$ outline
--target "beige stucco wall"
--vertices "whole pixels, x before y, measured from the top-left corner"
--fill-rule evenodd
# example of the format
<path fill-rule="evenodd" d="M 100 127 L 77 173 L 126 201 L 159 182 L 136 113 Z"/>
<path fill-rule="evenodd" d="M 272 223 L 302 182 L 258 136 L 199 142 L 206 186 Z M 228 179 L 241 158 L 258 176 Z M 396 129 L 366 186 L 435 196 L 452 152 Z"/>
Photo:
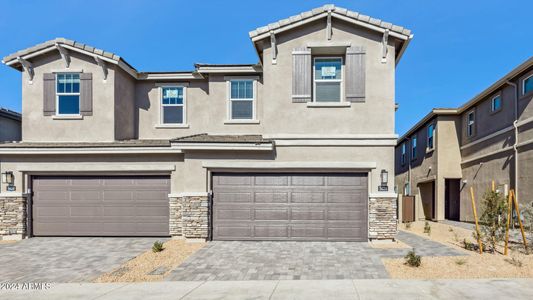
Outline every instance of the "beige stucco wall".
<path fill-rule="evenodd" d="M 105 82 L 101 68 L 97 66 L 92 58 L 71 51 L 71 61 L 69 70 L 82 70 L 86 73 L 92 73 L 93 79 L 93 116 L 84 116 L 83 120 L 54 120 L 52 116 L 43 116 L 43 73 L 51 73 L 56 70 L 66 70 L 65 63 L 61 58 L 58 52 L 55 51 L 32 59 L 35 75 L 30 85 L 28 75 L 25 71 L 22 76 L 22 129 L 23 141 L 29 142 L 40 141 L 58 142 L 89 141 L 111 141 L 115 140 L 114 123 L 114 70 L 110 66 L 107 78 Z"/>
<path fill-rule="evenodd" d="M 0 115 L 0 142 L 3 141 L 20 141 L 21 139 L 21 121 L 17 121 L 12 119 L 13 118 L 4 117 Z"/>

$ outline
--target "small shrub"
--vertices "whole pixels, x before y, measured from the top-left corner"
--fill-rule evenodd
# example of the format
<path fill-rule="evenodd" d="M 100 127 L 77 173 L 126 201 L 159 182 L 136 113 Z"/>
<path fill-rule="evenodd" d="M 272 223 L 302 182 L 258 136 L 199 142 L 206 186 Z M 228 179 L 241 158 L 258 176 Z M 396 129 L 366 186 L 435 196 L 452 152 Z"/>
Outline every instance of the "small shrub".
<path fill-rule="evenodd" d="M 500 193 L 488 190 L 482 199 L 481 208 L 482 213 L 479 220 L 480 226 L 480 237 L 487 250 L 494 253 L 499 242 L 503 241 L 505 233 L 506 223 L 507 202 L 506 202 L 504 197 Z M 477 234 L 474 230 L 474 235 L 477 239 Z"/>
<path fill-rule="evenodd" d="M 521 262 L 518 258 L 512 257 L 511 259 L 507 258 L 504 260 L 510 264 L 520 268 L 523 266 L 522 260 Z"/>
<path fill-rule="evenodd" d="M 478 245 L 474 243 L 470 242 L 465 239 L 463 241 L 463 247 L 467 250 L 472 251 L 476 251 L 478 249 Z"/>
<path fill-rule="evenodd" d="M 456 264 L 460 266 L 465 265 L 467 261 L 465 260 L 467 259 L 460 258 L 455 260 L 455 264 Z"/>
<path fill-rule="evenodd" d="M 421 256 L 416 254 L 415 249 L 414 249 L 410 251 L 409 251 L 405 257 L 405 264 L 406 264 L 412 267 L 419 267 L 421 264 Z"/>
<path fill-rule="evenodd" d="M 405 228 L 408 230 L 410 230 L 412 225 L 412 223 L 410 222 L 406 222 L 405 224 Z"/>
<path fill-rule="evenodd" d="M 155 253 L 163 251 L 164 249 L 163 243 L 159 241 L 158 241 L 154 242 L 154 243 L 152 247 L 152 251 Z"/>
<path fill-rule="evenodd" d="M 459 243 L 460 240 L 458 235 L 455 231 L 453 234 L 454 236 L 454 240 L 455 242 Z"/>
<path fill-rule="evenodd" d="M 454 232 L 453 228 L 451 227 L 449 227 L 448 231 L 450 232 Z"/>
<path fill-rule="evenodd" d="M 429 222 L 426 221 L 424 227 L 424 233 L 428 234 L 429 236 L 431 233 L 431 224 L 430 226 Z"/>

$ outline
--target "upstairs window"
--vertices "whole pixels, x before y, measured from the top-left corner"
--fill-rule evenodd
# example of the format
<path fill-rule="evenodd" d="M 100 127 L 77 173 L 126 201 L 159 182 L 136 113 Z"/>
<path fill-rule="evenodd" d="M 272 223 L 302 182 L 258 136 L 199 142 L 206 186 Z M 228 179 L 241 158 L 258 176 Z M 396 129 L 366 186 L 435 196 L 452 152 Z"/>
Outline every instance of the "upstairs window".
<path fill-rule="evenodd" d="M 255 80 L 251 79 L 233 79 L 229 81 L 230 86 L 229 105 L 229 116 L 230 120 L 255 120 Z"/>
<path fill-rule="evenodd" d="M 428 131 L 427 136 L 428 136 L 427 141 L 427 148 L 431 150 L 432 149 L 434 148 L 434 140 L 435 126 L 434 124 L 430 124 L 428 127 Z"/>
<path fill-rule="evenodd" d="M 417 137 L 416 135 L 411 138 L 411 156 L 412 160 L 415 160 L 417 156 Z"/>
<path fill-rule="evenodd" d="M 476 112 L 472 111 L 468 113 L 467 118 L 467 136 L 470 137 L 474 135 L 475 131 L 475 113 Z"/>
<path fill-rule="evenodd" d="M 314 58 L 314 81 L 313 79 L 314 87 L 314 102 L 341 102 L 342 96 L 342 58 L 338 57 L 324 58 L 326 57 Z"/>
<path fill-rule="evenodd" d="M 492 98 L 491 103 L 491 110 L 492 112 L 496 112 L 500 110 L 502 106 L 501 97 L 500 95 L 499 95 Z"/>
<path fill-rule="evenodd" d="M 80 115 L 80 75 L 76 73 L 58 73 L 56 76 L 56 109 L 57 115 Z"/>
<path fill-rule="evenodd" d="M 523 93 L 524 95 L 532 91 L 533 91 L 533 75 L 530 75 L 530 76 L 523 80 Z"/>
<path fill-rule="evenodd" d="M 401 160 L 401 165 L 405 165 L 406 159 L 406 143 L 404 143 L 406 142 L 402 143 L 401 150 L 401 155 L 400 162 Z"/>
<path fill-rule="evenodd" d="M 168 87 L 162 87 L 161 108 L 161 124 L 185 124 L 185 92 L 184 94 L 185 87 L 170 86 Z"/>

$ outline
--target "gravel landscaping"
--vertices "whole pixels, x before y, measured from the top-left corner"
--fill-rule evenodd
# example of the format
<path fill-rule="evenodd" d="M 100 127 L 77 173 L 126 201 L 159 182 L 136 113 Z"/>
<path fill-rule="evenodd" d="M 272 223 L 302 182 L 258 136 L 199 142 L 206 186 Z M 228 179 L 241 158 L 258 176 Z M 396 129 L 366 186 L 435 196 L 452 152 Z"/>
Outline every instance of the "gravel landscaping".
<path fill-rule="evenodd" d="M 124 282 L 133 282 L 156 281 L 162 280 L 171 271 L 178 266 L 191 255 L 206 245 L 203 243 L 188 243 L 183 240 L 170 240 L 164 243 L 164 251 L 154 253 L 150 248 L 144 253 L 132 259 L 113 271 L 105 274 L 96 279 L 95 282 L 101 283 Z"/>
<path fill-rule="evenodd" d="M 511 240 L 509 255 L 503 256 L 503 247 L 500 246 L 496 254 L 486 253 L 480 254 L 474 251 L 465 250 L 463 240 L 472 243 L 476 243 L 471 230 L 463 228 L 435 222 L 429 222 L 431 229 L 431 234 L 424 233 L 424 220 L 411 223 L 409 230 L 403 223 L 400 229 L 461 250 L 466 255 L 457 257 L 423 257 L 421 266 L 417 268 L 406 266 L 404 258 L 384 258 L 383 263 L 391 278 L 402 279 L 452 279 L 475 278 L 524 278 L 533 277 L 533 255 L 526 255 L 520 240 Z"/>

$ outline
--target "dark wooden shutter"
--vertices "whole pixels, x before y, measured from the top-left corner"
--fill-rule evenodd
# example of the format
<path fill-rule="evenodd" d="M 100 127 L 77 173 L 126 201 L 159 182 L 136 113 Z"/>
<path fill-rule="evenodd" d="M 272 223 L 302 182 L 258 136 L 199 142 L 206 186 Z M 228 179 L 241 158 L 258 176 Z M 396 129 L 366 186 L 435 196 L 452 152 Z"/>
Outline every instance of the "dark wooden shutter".
<path fill-rule="evenodd" d="M 292 78 L 292 102 L 299 103 L 310 102 L 311 98 L 312 88 L 311 90 L 312 82 L 312 74 L 311 53 L 310 49 L 306 48 L 295 48 L 292 53 L 293 57 Z"/>
<path fill-rule="evenodd" d="M 55 73 L 43 73 L 43 112 L 44 116 L 50 116 L 55 115 L 56 105 L 56 88 Z"/>
<path fill-rule="evenodd" d="M 92 106 L 93 102 L 92 97 L 92 73 L 81 73 L 80 76 L 80 114 L 86 116 L 92 115 Z"/>
<path fill-rule="evenodd" d="M 366 71 L 365 60 L 366 55 L 364 47 L 348 47 L 346 54 L 346 90 L 345 88 L 346 96 L 346 101 L 351 102 L 365 102 L 365 75 Z"/>

